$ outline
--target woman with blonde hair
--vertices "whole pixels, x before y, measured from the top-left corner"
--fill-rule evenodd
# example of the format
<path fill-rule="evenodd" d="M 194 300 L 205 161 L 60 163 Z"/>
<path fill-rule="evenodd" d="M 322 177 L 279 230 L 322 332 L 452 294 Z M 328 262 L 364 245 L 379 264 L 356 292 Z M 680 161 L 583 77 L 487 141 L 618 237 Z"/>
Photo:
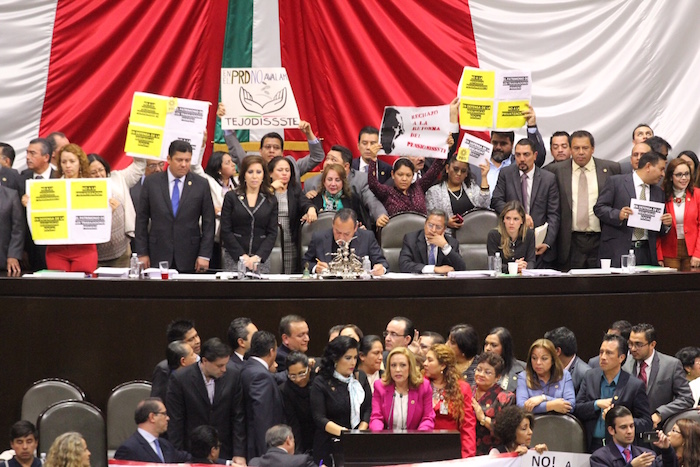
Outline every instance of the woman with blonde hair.
<path fill-rule="evenodd" d="M 535 238 L 534 231 L 527 228 L 525 211 L 520 201 L 514 200 L 507 202 L 499 216 L 497 227 L 488 233 L 487 242 L 487 251 L 489 256 L 494 256 L 498 251 L 502 259 L 502 272 L 508 273 L 508 262 L 518 262 L 518 273 L 527 268 L 534 269 L 536 257 L 535 248 Z"/>
<path fill-rule="evenodd" d="M 375 381 L 372 402 L 372 411 L 369 427 L 371 431 L 392 430 L 409 430 L 432 431 L 434 427 L 434 414 L 431 397 L 432 392 L 430 384 L 421 374 L 417 366 L 414 355 L 405 347 L 397 347 L 390 352 L 387 358 L 387 369 L 380 380 Z"/>
<path fill-rule="evenodd" d="M 52 444 L 49 450 L 44 467 L 90 467 L 90 452 L 87 447 L 85 440 L 80 433 L 74 432 L 67 432 L 57 437 Z"/>
<path fill-rule="evenodd" d="M 526 370 L 518 374 L 518 386 L 516 394 L 518 406 L 523 407 L 526 412 L 541 413 L 552 411 L 565 414 L 573 412 L 575 405 L 575 392 L 571 376 L 568 371 L 564 370 L 558 357 L 553 343 L 547 339 L 538 339 L 530 347 L 526 364 Z"/>
<path fill-rule="evenodd" d="M 462 458 L 471 457 L 476 454 L 476 443 L 475 434 L 476 420 L 474 411 L 471 406 L 472 394 L 471 388 L 462 378 L 460 373 L 456 368 L 456 360 L 454 352 L 449 345 L 437 344 L 432 346 L 426 354 L 424 365 L 426 377 L 431 381 L 432 393 L 432 405 L 435 416 L 435 429 L 456 430 L 460 432 Z"/>

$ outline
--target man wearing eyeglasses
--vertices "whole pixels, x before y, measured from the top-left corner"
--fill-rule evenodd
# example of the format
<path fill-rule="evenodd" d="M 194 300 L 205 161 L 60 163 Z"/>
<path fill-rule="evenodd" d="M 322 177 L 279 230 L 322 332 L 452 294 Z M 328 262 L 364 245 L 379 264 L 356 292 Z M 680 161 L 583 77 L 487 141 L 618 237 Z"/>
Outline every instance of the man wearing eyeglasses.
<path fill-rule="evenodd" d="M 114 459 L 154 463 L 186 463 L 191 461 L 191 455 L 187 452 L 178 450 L 166 439 L 159 437 L 167 431 L 169 419 L 165 406 L 160 398 L 152 397 L 141 401 L 137 406 L 134 417 L 137 424 L 137 431 L 118 448 L 114 456 Z"/>
<path fill-rule="evenodd" d="M 693 406 L 692 394 L 680 360 L 656 351 L 656 330 L 651 324 L 643 323 L 632 326 L 629 342 L 630 352 L 633 358 L 627 361 L 624 368 L 634 376 L 640 379 L 646 387 L 646 391 L 650 405 L 654 427 L 663 427 L 662 422 L 672 415 Z"/>
<path fill-rule="evenodd" d="M 403 244 L 399 258 L 400 272 L 405 273 L 440 274 L 444 275 L 451 271 L 462 271 L 466 269 L 466 265 L 460 254 L 458 241 L 454 237 L 445 236 L 446 218 L 446 213 L 438 208 L 429 212 L 423 230 L 407 233 L 404 237 Z"/>
<path fill-rule="evenodd" d="M 402 347 L 407 347 L 411 344 L 415 331 L 414 325 L 411 320 L 405 317 L 399 316 L 395 317 L 387 324 L 386 329 L 383 333 L 383 337 L 385 338 L 385 352 L 387 353 L 395 348 Z"/>

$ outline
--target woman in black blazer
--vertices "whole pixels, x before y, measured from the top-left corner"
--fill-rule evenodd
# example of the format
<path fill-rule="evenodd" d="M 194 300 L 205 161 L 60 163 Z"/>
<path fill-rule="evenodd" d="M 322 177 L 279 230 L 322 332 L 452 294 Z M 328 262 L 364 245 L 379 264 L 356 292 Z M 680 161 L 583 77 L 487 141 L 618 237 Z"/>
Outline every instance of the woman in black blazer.
<path fill-rule="evenodd" d="M 267 166 L 261 156 L 248 156 L 242 161 L 239 179 L 240 184 L 235 191 L 229 191 L 224 198 L 221 214 L 221 241 L 226 251 L 224 255 L 224 269 L 233 271 L 237 270 L 237 265 L 239 258 L 243 259 L 247 268 L 253 270 L 255 263 L 266 263 L 274 246 L 277 235 L 278 204 L 270 184 Z"/>
<path fill-rule="evenodd" d="M 360 208 L 360 200 L 352 195 L 352 189 L 343 166 L 339 164 L 326 164 L 321 175 L 321 183 L 318 189 L 318 194 L 311 200 L 317 211 L 339 211 L 340 209 L 347 208 L 353 209 L 360 218 L 362 210 Z M 365 226 L 369 226 L 364 218 L 361 220 Z"/>
<path fill-rule="evenodd" d="M 508 262 L 517 262 L 519 275 L 525 269 L 535 267 L 536 256 L 535 251 L 535 237 L 533 229 L 528 229 L 525 222 L 526 216 L 522 204 L 518 201 L 508 201 L 500 214 L 497 227 L 488 233 L 487 242 L 488 256 L 493 256 L 499 251 L 502 259 L 502 272 L 508 273 Z"/>

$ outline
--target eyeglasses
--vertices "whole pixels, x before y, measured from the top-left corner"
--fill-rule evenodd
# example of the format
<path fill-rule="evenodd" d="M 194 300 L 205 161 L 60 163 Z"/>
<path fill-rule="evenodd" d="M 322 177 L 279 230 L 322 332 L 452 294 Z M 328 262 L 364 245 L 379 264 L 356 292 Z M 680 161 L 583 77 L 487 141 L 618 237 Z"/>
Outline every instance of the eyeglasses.
<path fill-rule="evenodd" d="M 154 170 L 152 169 L 160 168 L 164 168 L 165 164 L 164 162 L 160 162 L 156 163 L 151 163 L 147 164 L 147 169 Z"/>
<path fill-rule="evenodd" d="M 307 368 L 304 372 L 296 374 L 288 374 L 288 378 L 292 381 L 296 381 L 304 379 L 309 373 L 309 368 Z"/>
<path fill-rule="evenodd" d="M 160 415 L 167 416 L 167 411 L 161 411 L 163 412 L 157 411 L 159 412 L 151 412 L 155 415 Z"/>
<path fill-rule="evenodd" d="M 451 170 L 457 174 L 466 173 L 467 173 L 469 169 L 467 168 L 461 168 L 453 166 L 449 166 Z"/>
<path fill-rule="evenodd" d="M 487 376 L 492 376 L 495 374 L 494 372 L 490 370 L 486 370 L 479 367 L 478 366 L 475 370 L 475 374 L 478 373 L 483 374 Z"/>
<path fill-rule="evenodd" d="M 429 222 L 425 225 L 427 225 L 428 229 L 433 230 L 440 231 L 444 230 L 445 226 L 443 225 L 437 225 Z"/>
<path fill-rule="evenodd" d="M 642 348 L 648 345 L 649 345 L 649 343 L 633 342 L 629 341 L 631 342 L 628 342 L 628 345 L 630 349 Z"/>
<path fill-rule="evenodd" d="M 280 150 L 281 148 L 281 146 L 279 145 L 267 144 L 263 146 L 263 149 L 270 150 Z"/>
<path fill-rule="evenodd" d="M 403 337 L 407 336 L 405 334 L 403 335 L 398 334 L 392 331 L 391 332 L 387 331 L 384 331 L 382 334 L 384 338 L 389 337 L 390 337 L 393 339 L 399 337 Z"/>
<path fill-rule="evenodd" d="M 690 178 L 690 174 L 689 172 L 686 172 L 682 173 L 674 173 L 673 176 L 679 179 L 688 178 Z"/>

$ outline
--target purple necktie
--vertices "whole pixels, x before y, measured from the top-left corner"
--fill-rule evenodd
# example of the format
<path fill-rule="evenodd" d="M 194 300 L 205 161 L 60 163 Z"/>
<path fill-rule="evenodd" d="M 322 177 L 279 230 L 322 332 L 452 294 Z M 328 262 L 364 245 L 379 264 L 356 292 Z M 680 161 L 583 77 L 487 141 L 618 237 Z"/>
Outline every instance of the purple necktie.
<path fill-rule="evenodd" d="M 521 185 L 523 205 L 524 208 L 526 213 L 529 213 L 528 191 L 527 188 L 528 178 L 526 173 L 521 174 Z"/>

